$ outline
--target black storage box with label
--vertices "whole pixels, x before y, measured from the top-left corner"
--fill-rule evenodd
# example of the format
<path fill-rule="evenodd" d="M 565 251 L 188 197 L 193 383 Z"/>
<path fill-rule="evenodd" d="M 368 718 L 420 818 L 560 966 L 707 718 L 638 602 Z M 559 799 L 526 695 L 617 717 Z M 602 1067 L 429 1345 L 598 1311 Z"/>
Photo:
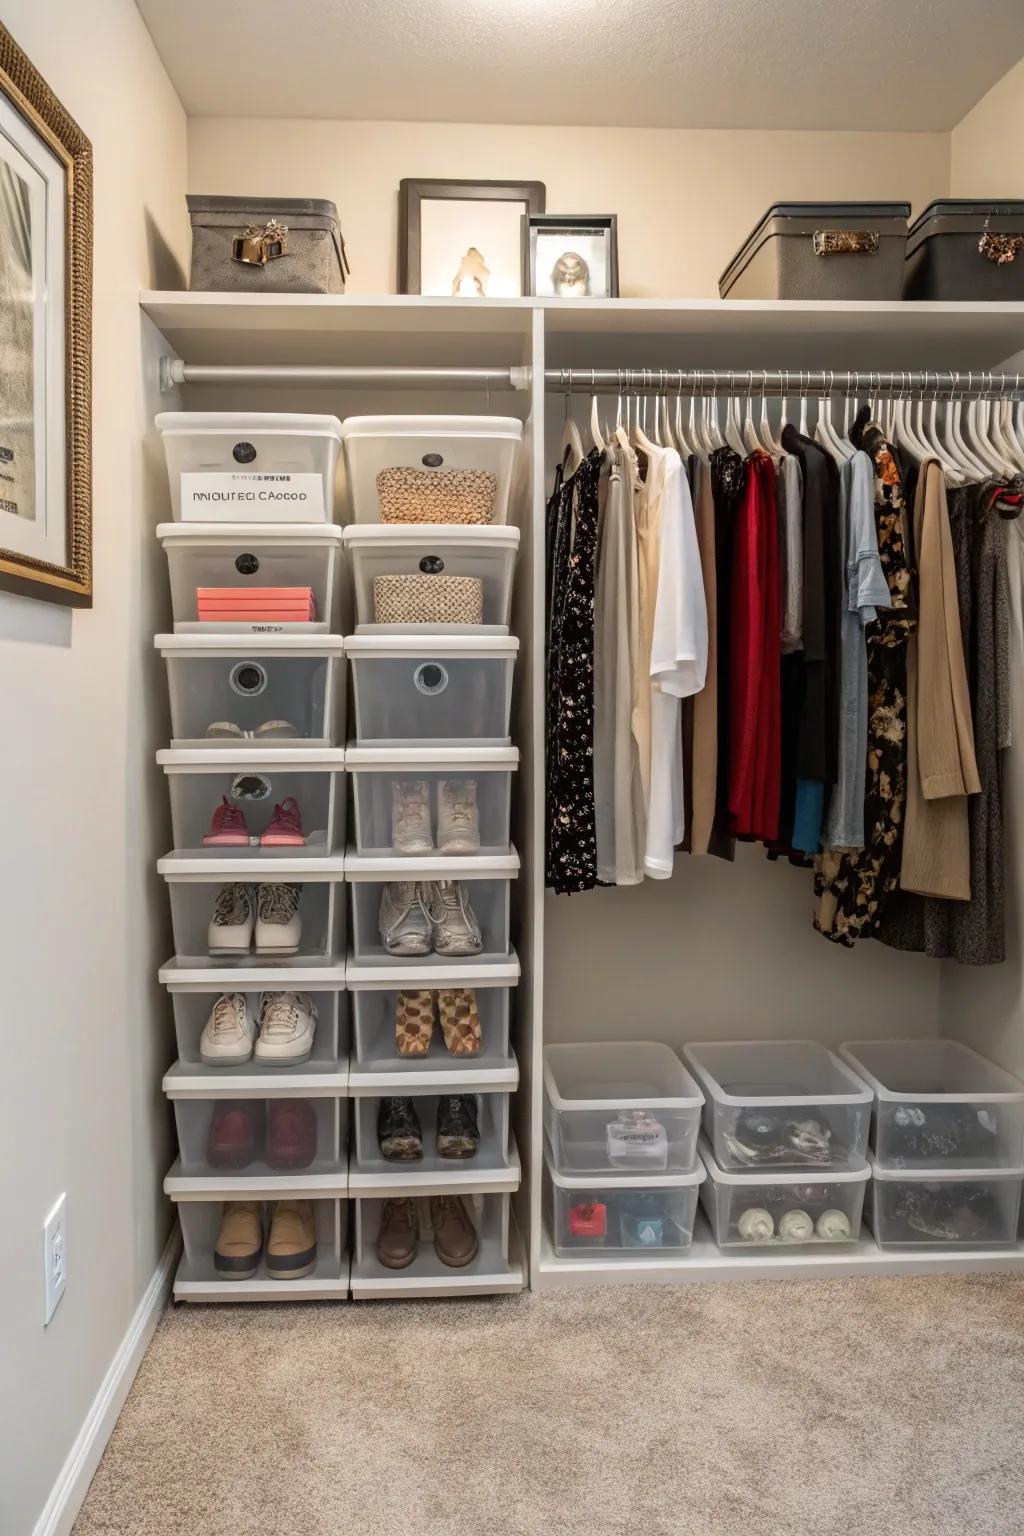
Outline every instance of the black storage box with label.
<path fill-rule="evenodd" d="M 336 205 L 332 201 L 311 199 L 234 197 L 188 195 L 187 202 L 192 229 L 191 286 L 192 291 L 343 294 L 348 268 Z"/>
<path fill-rule="evenodd" d="M 913 223 L 908 238 L 902 295 L 906 299 L 946 301 L 1024 301 L 1024 199 L 992 201 L 945 199 L 932 202 Z"/>
<path fill-rule="evenodd" d="M 746 299 L 858 300 L 895 300 L 900 297 L 910 209 L 909 203 L 779 203 L 771 206 L 719 279 L 721 298 Z"/>

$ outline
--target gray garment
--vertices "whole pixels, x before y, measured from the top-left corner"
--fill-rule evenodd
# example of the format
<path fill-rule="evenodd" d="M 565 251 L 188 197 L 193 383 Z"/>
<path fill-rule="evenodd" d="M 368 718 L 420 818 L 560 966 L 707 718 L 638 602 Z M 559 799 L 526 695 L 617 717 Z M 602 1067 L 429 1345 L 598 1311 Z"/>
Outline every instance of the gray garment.
<path fill-rule="evenodd" d="M 599 521 L 594 613 L 594 713 L 593 758 L 597 875 L 600 882 L 623 885 L 640 883 L 644 877 L 645 834 L 638 745 L 632 729 L 634 663 L 639 643 L 639 618 L 636 535 L 633 512 L 633 467 L 617 443 L 604 452 L 599 490 Z"/>
<path fill-rule="evenodd" d="M 799 458 L 792 454 L 785 454 L 780 463 L 777 482 L 777 502 L 779 514 L 780 569 L 782 573 L 781 648 L 783 653 L 799 652 L 803 647 L 803 474 Z"/>
<path fill-rule="evenodd" d="M 839 548 L 845 552 L 845 575 L 840 629 L 838 770 L 829 805 L 823 836 L 824 848 L 861 849 L 865 844 L 864 813 L 868 699 L 868 677 L 865 627 L 877 618 L 877 609 L 890 607 L 889 590 L 879 557 L 874 510 L 873 465 L 867 454 L 859 450 L 842 465 L 840 476 L 839 519 Z"/>

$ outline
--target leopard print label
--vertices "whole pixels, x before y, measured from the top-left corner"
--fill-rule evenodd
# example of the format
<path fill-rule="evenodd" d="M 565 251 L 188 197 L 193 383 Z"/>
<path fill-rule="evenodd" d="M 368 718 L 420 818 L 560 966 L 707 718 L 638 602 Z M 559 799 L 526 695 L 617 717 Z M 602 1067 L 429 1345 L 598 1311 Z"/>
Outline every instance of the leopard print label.
<path fill-rule="evenodd" d="M 402 466 L 381 470 L 376 479 L 381 522 L 411 524 L 489 524 L 493 518 L 497 482 L 494 473 L 475 470 L 445 470 L 434 472 Z"/>

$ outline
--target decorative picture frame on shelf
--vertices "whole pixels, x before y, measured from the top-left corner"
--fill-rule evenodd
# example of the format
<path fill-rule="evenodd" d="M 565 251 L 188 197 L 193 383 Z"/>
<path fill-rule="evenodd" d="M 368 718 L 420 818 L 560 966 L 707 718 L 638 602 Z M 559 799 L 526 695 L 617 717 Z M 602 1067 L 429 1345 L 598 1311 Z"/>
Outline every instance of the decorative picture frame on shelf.
<path fill-rule="evenodd" d="M 84 607 L 92 604 L 91 380 L 92 248 L 92 145 L 5 28 L 0 25 L 0 332 L 3 360 L 0 370 L 0 588 L 49 601 Z"/>
<path fill-rule="evenodd" d="M 619 298 L 617 234 L 617 215 L 567 215 L 541 214 L 524 216 L 523 251 L 523 293 L 535 297 L 598 298 Z"/>
<path fill-rule="evenodd" d="M 442 297 L 516 297 L 524 294 L 523 221 L 544 212 L 546 192 L 543 182 L 460 181 L 403 179 L 400 184 L 399 219 L 398 285 L 400 293 Z"/>

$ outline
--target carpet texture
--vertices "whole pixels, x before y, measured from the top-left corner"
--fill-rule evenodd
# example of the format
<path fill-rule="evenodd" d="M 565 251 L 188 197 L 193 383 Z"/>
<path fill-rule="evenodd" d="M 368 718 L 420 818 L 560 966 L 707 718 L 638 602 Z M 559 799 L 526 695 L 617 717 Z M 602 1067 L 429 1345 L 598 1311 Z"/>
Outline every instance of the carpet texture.
<path fill-rule="evenodd" d="M 1004 1536 L 1020 1530 L 1024 1483 L 1024 1284 L 1017 1278 L 971 1276 L 580 1290 L 465 1301 L 176 1308 L 164 1315 L 74 1528 L 73 1536 L 607 1536 Z"/>

